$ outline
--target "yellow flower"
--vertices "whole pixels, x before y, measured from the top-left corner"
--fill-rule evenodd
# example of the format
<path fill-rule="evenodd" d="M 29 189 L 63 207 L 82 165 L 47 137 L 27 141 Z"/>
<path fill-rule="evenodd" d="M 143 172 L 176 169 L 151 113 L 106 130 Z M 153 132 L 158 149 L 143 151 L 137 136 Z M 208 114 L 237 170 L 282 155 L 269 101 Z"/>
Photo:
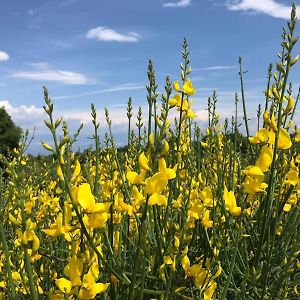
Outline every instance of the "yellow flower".
<path fill-rule="evenodd" d="M 208 209 L 204 209 L 204 212 L 203 217 L 201 221 L 202 224 L 206 229 L 211 228 L 212 228 L 213 224 L 213 222 L 210 218 L 210 211 Z"/>
<path fill-rule="evenodd" d="M 273 155 L 273 150 L 269 147 L 265 145 L 265 146 L 262 147 L 260 155 L 256 162 L 256 166 L 260 168 L 259 169 L 263 172 L 266 172 L 271 164 L 272 163 Z"/>
<path fill-rule="evenodd" d="M 290 185 L 296 186 L 300 181 L 299 177 L 298 176 L 298 172 L 299 174 L 298 170 L 290 170 L 286 175 L 286 177 L 285 184 Z"/>
<path fill-rule="evenodd" d="M 186 80 L 183 86 L 183 92 L 187 95 L 194 95 L 196 91 L 193 86 L 191 81 L 189 79 L 187 80 Z"/>
<path fill-rule="evenodd" d="M 226 210 L 230 212 L 231 214 L 235 216 L 239 216 L 241 213 L 241 207 L 239 207 L 237 206 L 235 196 L 233 191 L 228 192 L 226 185 L 224 188 L 224 197 Z"/>
<path fill-rule="evenodd" d="M 64 269 L 64 274 L 69 277 L 69 278 L 71 282 L 72 286 L 78 286 L 82 284 L 81 277 L 83 270 L 83 262 L 75 255 L 73 255 L 69 262 Z"/>
<path fill-rule="evenodd" d="M 187 117 L 191 119 L 193 119 L 197 116 L 196 115 L 192 110 L 188 109 L 187 112 Z"/>
<path fill-rule="evenodd" d="M 213 195 L 210 187 L 206 187 L 200 192 L 199 196 L 205 206 L 206 205 L 208 207 L 213 207 Z"/>
<path fill-rule="evenodd" d="M 256 132 L 256 136 L 254 137 L 249 137 L 249 141 L 253 144 L 257 144 L 266 142 L 267 141 L 269 137 L 269 133 L 267 129 L 265 128 L 264 128 L 260 129 L 260 130 Z"/>
<path fill-rule="evenodd" d="M 56 237 L 63 234 L 66 234 L 72 230 L 72 227 L 67 224 L 63 225 L 63 218 L 62 213 L 59 213 L 56 219 L 55 223 L 51 224 L 49 229 L 44 229 L 42 230 L 47 236 Z"/>
<path fill-rule="evenodd" d="M 150 169 L 149 165 L 148 164 L 149 162 L 146 156 L 145 156 L 144 152 L 142 152 L 139 157 L 138 161 L 139 161 L 140 168 L 146 171 L 149 171 Z"/>
<path fill-rule="evenodd" d="M 91 191 L 90 185 L 88 183 L 84 183 L 78 187 L 77 192 L 77 194 L 75 191 L 75 201 L 79 203 L 86 213 L 103 213 L 108 211 L 111 204 L 109 203 L 95 203 L 95 199 Z"/>
<path fill-rule="evenodd" d="M 263 191 L 268 186 L 267 184 L 263 182 L 264 178 L 263 174 L 258 176 L 247 176 L 244 184 L 246 194 L 247 193 L 252 194 Z"/>
<path fill-rule="evenodd" d="M 176 176 L 176 171 L 175 173 L 176 167 L 172 169 L 173 168 L 167 168 L 165 159 L 163 158 L 162 158 L 158 160 L 158 162 L 159 172 L 166 176 L 167 180 L 174 179 Z"/>
<path fill-rule="evenodd" d="M 174 90 L 177 90 L 175 91 L 180 92 L 181 91 L 178 79 L 177 81 L 174 82 L 173 86 Z"/>
<path fill-rule="evenodd" d="M 211 300 L 216 289 L 217 285 L 215 281 L 211 280 L 207 288 L 205 289 L 204 296 L 203 300 Z"/>
<path fill-rule="evenodd" d="M 88 272 L 83 277 L 83 283 L 78 295 L 79 299 L 85 300 L 88 299 L 94 299 L 96 295 L 105 292 L 108 288 L 110 284 L 111 283 L 96 283 L 96 280 L 98 276 L 98 265 L 94 263 Z"/>

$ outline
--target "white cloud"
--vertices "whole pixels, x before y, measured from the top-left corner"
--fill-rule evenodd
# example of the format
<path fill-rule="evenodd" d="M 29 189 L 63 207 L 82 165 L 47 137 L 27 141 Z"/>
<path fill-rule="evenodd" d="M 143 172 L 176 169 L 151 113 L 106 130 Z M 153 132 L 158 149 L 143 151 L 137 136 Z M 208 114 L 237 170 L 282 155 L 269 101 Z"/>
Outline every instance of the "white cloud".
<path fill-rule="evenodd" d="M 10 57 L 9 57 L 8 53 L 4 52 L 5 51 L 0 51 L 0 61 L 5 61 L 9 60 Z"/>
<path fill-rule="evenodd" d="M 126 42 L 137 42 L 141 38 L 140 35 L 134 32 L 129 32 L 125 34 L 121 33 L 118 32 L 114 30 L 104 26 L 98 26 L 100 27 L 93 28 L 88 31 L 86 35 L 87 38 L 102 41 Z"/>
<path fill-rule="evenodd" d="M 216 66 L 205 67 L 197 68 L 193 68 L 193 71 L 198 71 L 202 70 L 211 71 L 216 71 L 223 70 L 234 69 L 237 67 L 235 66 L 231 66 L 220 65 Z"/>
<path fill-rule="evenodd" d="M 4 107 L 8 114 L 15 120 L 19 122 L 23 120 L 27 120 L 30 119 L 32 120 L 43 115 L 44 114 L 44 110 L 33 105 L 27 106 L 26 105 L 14 106 L 7 100 L 1 100 L 0 103 L 0 107 Z"/>
<path fill-rule="evenodd" d="M 274 0 L 243 0 L 233 1 L 231 0 L 226 3 L 226 5 L 229 10 L 236 11 L 242 11 L 258 13 L 264 14 L 277 18 L 288 19 L 290 18 L 291 10 L 291 6 L 280 3 Z M 297 9 L 300 9 L 300 6 L 297 6 Z"/>
<path fill-rule="evenodd" d="M 49 69 L 49 66 L 45 63 L 35 63 L 37 64 L 32 64 L 36 70 L 24 71 L 19 71 L 12 74 L 11 77 L 31 80 L 46 81 L 52 81 L 59 82 L 64 84 L 77 85 L 82 85 L 92 83 L 84 74 L 69 71 L 61 70 L 57 70 Z"/>
<path fill-rule="evenodd" d="M 105 89 L 97 90 L 84 93 L 83 93 L 72 95 L 54 96 L 53 99 L 59 100 L 64 99 L 75 98 L 87 96 L 94 95 L 111 92 L 125 91 L 142 89 L 145 88 L 145 85 L 134 83 L 127 83 L 119 85 L 118 85 Z"/>
<path fill-rule="evenodd" d="M 177 2 L 170 2 L 163 4 L 163 7 L 186 7 L 190 5 L 192 1 L 193 0 L 181 0 Z"/>

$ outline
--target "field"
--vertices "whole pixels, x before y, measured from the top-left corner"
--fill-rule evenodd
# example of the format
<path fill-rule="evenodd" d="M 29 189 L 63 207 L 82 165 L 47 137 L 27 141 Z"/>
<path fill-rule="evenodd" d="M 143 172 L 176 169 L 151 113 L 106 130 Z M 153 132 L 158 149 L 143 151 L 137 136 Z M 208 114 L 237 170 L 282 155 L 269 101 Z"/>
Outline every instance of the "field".
<path fill-rule="evenodd" d="M 257 109 L 257 133 L 250 137 L 243 87 L 242 59 L 240 73 L 242 96 L 234 98 L 235 112 L 232 118 L 221 125 L 217 111 L 217 98 L 214 93 L 208 100 L 208 128 L 200 128 L 195 120 L 191 99 L 196 92 L 190 79 L 192 71 L 187 40 L 183 42 L 179 79 L 173 83 L 167 76 L 163 95 L 158 95 L 153 64 L 149 62 L 147 91 L 148 111 L 134 116 L 131 100 L 127 106 L 128 128 L 128 144 L 120 150 L 115 145 L 109 111 L 105 111 L 108 128 L 104 141 L 100 141 L 96 107 L 91 105 L 91 121 L 94 126 L 93 145 L 83 153 L 74 152 L 74 144 L 80 132 L 70 133 L 66 121 L 54 118 L 55 109 L 48 92 L 44 87 L 46 125 L 53 136 L 53 144 L 41 143 L 50 156 L 34 158 L 25 154 L 26 136 L 8 156 L 1 156 L 0 197 L 0 299 L 205 299 L 256 299 L 300 299 L 300 181 L 299 172 L 300 127 L 293 121 L 299 96 L 294 97 L 288 78 L 291 69 L 297 66 L 298 57 L 292 53 L 298 39 L 294 35 L 296 20 L 294 4 L 289 24 L 283 31 L 279 60 L 275 67 L 270 65 L 265 93 L 265 102 Z M 241 133 L 237 118 L 239 100 L 243 105 L 245 138 Z M 176 111 L 176 119 L 169 118 Z"/>

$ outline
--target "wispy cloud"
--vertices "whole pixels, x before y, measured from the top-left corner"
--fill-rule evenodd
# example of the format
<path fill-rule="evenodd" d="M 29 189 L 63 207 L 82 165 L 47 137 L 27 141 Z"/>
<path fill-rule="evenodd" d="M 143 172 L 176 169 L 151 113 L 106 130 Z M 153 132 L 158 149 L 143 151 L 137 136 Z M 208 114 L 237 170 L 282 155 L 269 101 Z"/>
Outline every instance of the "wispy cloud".
<path fill-rule="evenodd" d="M 88 31 L 86 35 L 87 39 L 94 39 L 99 41 L 114 42 L 137 42 L 140 40 L 141 36 L 135 32 L 121 33 L 107 27 L 103 26 L 98 26 L 100 27 L 93 28 Z"/>
<path fill-rule="evenodd" d="M 41 63 L 34 63 L 30 64 L 34 67 L 34 70 L 24 71 L 19 71 L 14 73 L 10 75 L 11 77 L 25 79 L 29 80 L 44 81 L 53 81 L 71 85 L 84 85 L 93 82 L 83 74 L 70 71 L 62 70 L 55 70 L 50 68 L 49 64 L 43 62 Z"/>
<path fill-rule="evenodd" d="M 236 67 L 237 66 L 229 65 L 230 66 L 222 65 L 218 65 L 216 66 L 203 67 L 197 68 L 193 68 L 193 71 L 217 71 L 224 70 L 235 69 Z"/>
<path fill-rule="evenodd" d="M 276 18 L 288 19 L 290 16 L 291 10 L 291 6 L 280 3 L 274 0 L 262 0 L 264 1 L 258 0 L 231 0 L 226 3 L 226 7 L 230 10 L 235 11 L 241 11 L 257 13 L 265 14 Z M 300 6 L 297 6 L 297 9 L 300 9 Z"/>
<path fill-rule="evenodd" d="M 10 57 L 9 57 L 8 53 L 4 52 L 5 51 L 0 51 L 0 61 L 5 61 L 9 60 Z"/>
<path fill-rule="evenodd" d="M 125 91 L 132 90 L 136 90 L 145 88 L 145 85 L 133 83 L 124 83 L 126 84 L 117 85 L 106 89 L 96 90 L 88 92 L 72 95 L 54 96 L 53 99 L 59 100 L 66 99 L 82 97 L 87 96 L 100 94 L 114 92 Z"/>
<path fill-rule="evenodd" d="M 191 5 L 192 0 L 181 0 L 177 2 L 170 2 L 163 4 L 163 7 L 186 7 Z"/>

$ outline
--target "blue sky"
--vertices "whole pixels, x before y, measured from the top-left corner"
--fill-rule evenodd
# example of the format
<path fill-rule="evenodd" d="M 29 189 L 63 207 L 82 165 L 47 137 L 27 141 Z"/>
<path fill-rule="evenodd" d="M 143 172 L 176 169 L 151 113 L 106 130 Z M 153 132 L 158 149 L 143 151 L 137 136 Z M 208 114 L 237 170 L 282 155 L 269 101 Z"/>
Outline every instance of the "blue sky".
<path fill-rule="evenodd" d="M 207 120 L 205 108 L 208 96 L 216 89 L 218 97 L 218 110 L 223 118 L 230 117 L 233 111 L 234 93 L 240 91 L 238 72 L 238 56 L 243 58 L 245 73 L 245 91 L 250 117 L 254 120 L 258 103 L 264 102 L 263 91 L 266 85 L 266 77 L 269 63 L 276 62 L 280 46 L 281 31 L 290 13 L 291 1 L 277 0 L 173 0 L 129 0 L 125 1 L 77 0 L 14 0 L 2 2 L 0 14 L 0 105 L 6 107 L 16 124 L 33 132 L 35 126 L 35 138 L 28 151 L 34 153 L 42 152 L 40 140 L 50 142 L 50 136 L 42 121 L 46 118 L 42 108 L 43 102 L 42 85 L 47 86 L 55 106 L 56 114 L 65 118 L 69 123 L 72 132 L 83 122 L 85 128 L 79 141 L 79 146 L 84 147 L 91 142 L 88 138 L 91 134 L 90 105 L 92 101 L 96 106 L 103 133 L 105 129 L 103 107 L 109 108 L 114 126 L 114 132 L 119 145 L 126 140 L 126 103 L 131 95 L 136 112 L 138 106 L 146 107 L 147 64 L 150 57 L 153 61 L 158 82 L 162 91 L 165 77 L 169 73 L 173 81 L 179 79 L 180 54 L 183 37 L 187 35 L 191 53 L 190 57 L 193 70 L 190 76 L 197 90 L 193 101 L 199 123 L 204 127 Z M 297 64 L 291 75 L 296 95 L 300 81 L 300 75 Z M 295 48 L 295 55 L 299 53 L 299 44 Z"/>

